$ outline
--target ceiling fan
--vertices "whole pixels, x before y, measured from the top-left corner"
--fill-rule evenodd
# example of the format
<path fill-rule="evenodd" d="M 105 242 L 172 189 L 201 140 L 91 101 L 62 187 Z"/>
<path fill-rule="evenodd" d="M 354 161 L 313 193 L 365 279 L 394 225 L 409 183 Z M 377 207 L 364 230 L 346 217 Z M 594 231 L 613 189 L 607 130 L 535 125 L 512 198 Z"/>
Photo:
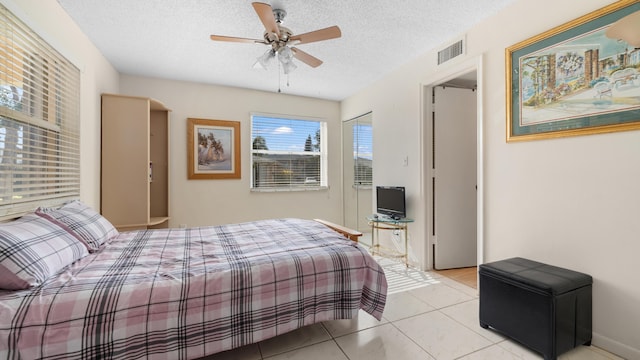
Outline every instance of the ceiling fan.
<path fill-rule="evenodd" d="M 259 2 L 253 2 L 252 5 L 265 28 L 263 39 L 255 39 L 215 35 L 211 35 L 210 38 L 215 41 L 247 43 L 257 43 L 270 45 L 270 49 L 257 59 L 256 65 L 266 69 L 269 61 L 277 56 L 279 61 L 283 66 L 284 73 L 288 74 L 297 67 L 293 62 L 294 57 L 299 60 L 314 68 L 320 66 L 323 62 L 319 59 L 295 47 L 297 45 L 332 39 L 341 37 L 341 32 L 339 26 L 333 26 L 310 32 L 297 35 L 294 35 L 292 31 L 281 24 L 286 15 L 286 11 L 281 9 L 272 9 L 271 5 Z"/>

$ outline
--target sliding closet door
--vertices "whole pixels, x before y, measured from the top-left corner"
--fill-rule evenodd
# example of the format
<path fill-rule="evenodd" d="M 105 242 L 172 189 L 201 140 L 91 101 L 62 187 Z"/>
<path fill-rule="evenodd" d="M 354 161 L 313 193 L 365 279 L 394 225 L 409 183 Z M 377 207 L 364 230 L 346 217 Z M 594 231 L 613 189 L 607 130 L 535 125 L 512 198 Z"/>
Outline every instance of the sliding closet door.
<path fill-rule="evenodd" d="M 361 242 L 369 243 L 370 236 L 368 236 L 370 229 L 367 223 L 366 216 L 373 213 L 372 183 L 373 163 L 372 136 L 372 120 L 371 113 L 343 122 L 343 198 L 344 226 L 366 233 Z"/>

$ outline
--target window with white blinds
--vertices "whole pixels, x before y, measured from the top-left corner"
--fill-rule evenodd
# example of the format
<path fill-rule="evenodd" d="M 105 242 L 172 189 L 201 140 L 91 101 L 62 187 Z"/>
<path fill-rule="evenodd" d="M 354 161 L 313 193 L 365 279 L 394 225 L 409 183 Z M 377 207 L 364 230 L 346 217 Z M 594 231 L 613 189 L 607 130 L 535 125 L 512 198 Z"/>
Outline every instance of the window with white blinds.
<path fill-rule="evenodd" d="M 373 161 L 372 134 L 372 125 L 368 124 L 358 124 L 353 126 L 354 170 L 354 185 L 359 186 L 368 186 L 372 185 Z"/>
<path fill-rule="evenodd" d="M 80 74 L 78 69 L 50 46 L 7 9 L 0 4 L 0 219 L 14 218 L 39 206 L 56 206 L 79 196 L 80 184 L 79 125 L 79 98 Z"/>
<path fill-rule="evenodd" d="M 251 158 L 252 168 L 252 188 L 259 190 L 308 190 L 326 187 L 326 151 L 325 147 L 326 127 L 326 122 L 312 120 L 253 115 L 251 124 L 252 130 L 251 136 L 252 144 Z"/>

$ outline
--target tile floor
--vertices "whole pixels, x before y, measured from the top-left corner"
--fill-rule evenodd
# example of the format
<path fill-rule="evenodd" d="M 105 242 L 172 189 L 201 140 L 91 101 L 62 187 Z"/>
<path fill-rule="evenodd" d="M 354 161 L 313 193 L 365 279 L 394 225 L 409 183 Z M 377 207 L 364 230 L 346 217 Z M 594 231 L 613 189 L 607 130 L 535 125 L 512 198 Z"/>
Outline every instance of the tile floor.
<path fill-rule="evenodd" d="M 423 272 L 413 269 L 409 269 L 393 260 L 376 258 L 385 269 L 389 285 L 388 298 L 382 321 L 378 321 L 362 311 L 356 319 L 331 321 L 313 325 L 252 345 L 207 357 L 206 360 L 278 360 L 293 359 L 316 360 L 419 360 L 446 360 L 450 359 L 473 360 L 488 360 L 511 359 L 515 360 L 542 359 L 539 355 L 489 330 L 482 329 L 478 324 L 478 299 L 477 290 L 433 272 Z M 622 359 L 594 346 L 588 347 L 582 346 L 560 356 L 560 360 L 601 360 Z"/>

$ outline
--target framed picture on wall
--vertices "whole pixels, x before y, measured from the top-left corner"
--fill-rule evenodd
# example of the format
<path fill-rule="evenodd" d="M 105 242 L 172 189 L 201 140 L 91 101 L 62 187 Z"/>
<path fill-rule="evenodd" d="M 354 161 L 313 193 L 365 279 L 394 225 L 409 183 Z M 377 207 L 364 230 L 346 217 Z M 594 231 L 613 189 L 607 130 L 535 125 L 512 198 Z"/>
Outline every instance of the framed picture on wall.
<path fill-rule="evenodd" d="M 514 45 L 506 49 L 507 142 L 640 129 L 640 1 L 622 0 Z"/>
<path fill-rule="evenodd" d="M 237 179 L 241 178 L 240 122 L 221 120 L 215 120 L 188 118 L 187 124 L 188 148 L 188 179 Z"/>

